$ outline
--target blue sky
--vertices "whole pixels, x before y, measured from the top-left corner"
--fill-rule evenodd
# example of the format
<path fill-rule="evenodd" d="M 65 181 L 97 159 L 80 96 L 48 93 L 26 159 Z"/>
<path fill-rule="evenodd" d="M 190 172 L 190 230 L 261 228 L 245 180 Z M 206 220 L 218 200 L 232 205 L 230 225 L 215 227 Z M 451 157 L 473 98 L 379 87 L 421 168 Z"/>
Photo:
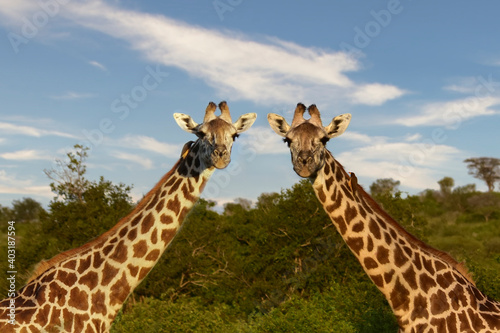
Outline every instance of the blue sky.
<path fill-rule="evenodd" d="M 438 188 L 437 181 L 446 176 L 453 177 L 457 186 L 473 183 L 481 190 L 487 189 L 484 184 L 468 175 L 463 159 L 480 156 L 499 157 L 500 93 L 500 44 L 498 39 L 500 3 L 493 1 L 345 1 L 262 1 L 258 0 L 168 1 L 0 0 L 0 204 L 8 207 L 15 198 L 31 197 L 46 205 L 54 196 L 43 170 L 55 167 L 55 159 L 62 159 L 75 143 L 84 143 L 92 148 L 88 162 L 88 179 L 102 177 L 134 186 L 132 196 L 139 200 L 178 159 L 182 145 L 193 137 L 179 128 L 171 116 L 175 112 L 189 113 L 200 123 L 207 102 L 227 100 L 233 119 L 247 112 L 257 112 L 258 118 L 251 130 L 242 134 L 234 145 L 232 162 L 228 169 L 215 172 L 203 196 L 222 204 L 240 197 L 254 200 L 263 192 L 278 192 L 300 180 L 292 169 L 288 148 L 267 124 L 266 115 L 271 112 L 284 115 L 290 122 L 296 103 L 317 104 L 325 125 L 336 115 L 349 112 L 354 116 L 346 133 L 330 142 L 327 146 L 348 171 L 354 172 L 367 189 L 377 178 L 394 178 L 401 182 L 400 189 L 413 194 L 428 188 Z"/>

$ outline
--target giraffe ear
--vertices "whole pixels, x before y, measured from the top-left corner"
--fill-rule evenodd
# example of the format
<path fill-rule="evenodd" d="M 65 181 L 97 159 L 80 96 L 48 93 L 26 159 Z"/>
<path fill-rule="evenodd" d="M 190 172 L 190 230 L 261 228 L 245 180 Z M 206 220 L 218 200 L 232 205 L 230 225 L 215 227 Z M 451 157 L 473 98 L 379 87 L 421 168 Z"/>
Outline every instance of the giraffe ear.
<path fill-rule="evenodd" d="M 174 113 L 174 118 L 179 126 L 184 130 L 191 133 L 195 133 L 196 135 L 196 129 L 198 125 L 196 122 L 194 122 L 190 116 L 185 114 L 179 113 Z"/>
<path fill-rule="evenodd" d="M 248 113 L 241 116 L 240 117 L 233 125 L 236 129 L 237 133 L 239 133 L 243 132 L 247 130 L 252 126 L 255 121 L 257 117 L 257 113 Z"/>
<path fill-rule="evenodd" d="M 290 126 L 282 116 L 273 113 L 269 113 L 267 117 L 270 125 L 273 130 L 279 135 L 283 137 L 285 137 L 289 130 L 290 130 Z"/>
<path fill-rule="evenodd" d="M 351 114 L 343 114 L 334 118 L 330 124 L 326 127 L 325 126 L 325 130 L 327 133 L 328 138 L 332 139 L 330 138 L 336 137 L 342 134 L 347 128 L 351 120 Z"/>

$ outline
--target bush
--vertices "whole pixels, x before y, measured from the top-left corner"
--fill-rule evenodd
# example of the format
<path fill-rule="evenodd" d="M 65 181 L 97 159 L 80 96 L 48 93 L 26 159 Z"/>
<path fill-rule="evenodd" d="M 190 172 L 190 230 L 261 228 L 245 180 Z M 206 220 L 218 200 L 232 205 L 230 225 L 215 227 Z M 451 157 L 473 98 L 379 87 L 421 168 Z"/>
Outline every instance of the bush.
<path fill-rule="evenodd" d="M 272 310 L 266 315 L 258 315 L 252 316 L 248 327 L 244 332 L 263 332 L 276 333 L 281 332 L 286 333 L 291 332 L 302 333 L 317 332 L 332 333 L 343 332 L 347 333 L 356 332 L 355 325 L 347 319 L 344 313 L 338 310 L 331 297 L 326 297 L 322 295 L 315 295 L 310 301 L 296 296 L 279 307 Z"/>
<path fill-rule="evenodd" d="M 130 311 L 119 315 L 111 329 L 111 333 L 150 332 L 160 333 L 165 332 L 173 333 L 177 332 L 181 333 L 190 332 L 194 333 L 198 332 L 202 333 L 211 332 L 232 333 L 238 331 L 239 322 L 234 323 L 227 321 L 225 313 L 228 307 L 222 304 L 222 305 L 207 307 L 199 298 L 193 297 L 184 297 L 175 301 L 167 300 L 160 300 L 152 298 L 145 298 L 144 301 L 131 307 Z"/>

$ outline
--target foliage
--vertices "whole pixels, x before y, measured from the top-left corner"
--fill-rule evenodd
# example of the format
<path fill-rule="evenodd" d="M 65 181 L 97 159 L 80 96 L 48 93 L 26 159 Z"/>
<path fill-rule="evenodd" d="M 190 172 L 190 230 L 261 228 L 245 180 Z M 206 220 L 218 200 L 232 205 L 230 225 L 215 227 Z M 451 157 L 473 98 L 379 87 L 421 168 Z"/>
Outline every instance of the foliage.
<path fill-rule="evenodd" d="M 89 181 L 83 176 L 86 172 L 86 167 L 85 162 L 88 156 L 87 152 L 89 148 L 78 144 L 74 145 L 75 153 L 71 152 L 67 153 L 68 161 L 56 160 L 57 168 L 45 169 L 44 172 L 50 179 L 54 181 L 50 185 L 52 191 L 65 200 L 83 202 L 83 195 L 89 185 Z"/>
<path fill-rule="evenodd" d="M 307 295 L 312 290 L 321 290 L 327 287 L 333 272 L 344 273 L 346 266 L 330 259 L 336 258 L 340 259 L 352 256 L 343 241 L 333 228 L 306 180 L 279 195 L 262 194 L 256 205 L 257 209 L 248 210 L 234 206 L 227 206 L 223 215 L 219 215 L 210 209 L 208 201 L 200 200 L 186 221 L 182 231 L 172 243 L 171 248 L 146 280 L 136 291 L 141 295 L 159 297 L 161 293 L 165 293 L 173 300 L 181 295 L 199 295 L 208 303 L 222 302 L 231 305 L 237 305 L 246 315 L 254 311 L 265 312 L 289 298 L 296 293 Z M 362 276 L 362 271 L 357 265 L 353 265 L 358 274 Z"/>
<path fill-rule="evenodd" d="M 18 223 L 22 223 L 37 222 L 39 219 L 40 214 L 44 211 L 40 203 L 31 198 L 24 198 L 21 200 L 13 200 L 12 205 L 12 214 L 11 218 Z"/>
<path fill-rule="evenodd" d="M 116 319 L 111 331 L 112 333 L 147 332 L 177 332 L 181 333 L 188 332 L 198 333 L 213 332 L 230 333 L 238 331 L 238 322 L 234 323 L 229 321 L 227 313 L 231 311 L 225 304 L 208 306 L 197 297 L 184 297 L 175 301 L 150 298 L 145 298 L 143 302 L 134 306 L 126 313 L 120 316 Z"/>
<path fill-rule="evenodd" d="M 378 179 L 373 183 L 370 186 L 370 193 L 374 198 L 378 197 L 391 196 L 398 192 L 398 186 L 400 185 L 400 181 L 397 181 L 391 178 L 386 178 L 382 179 Z"/>
<path fill-rule="evenodd" d="M 31 274 L 33 267 L 43 259 L 48 259 L 61 252 L 81 245 L 85 243 L 108 230 L 130 211 L 133 205 L 129 193 L 132 188 L 123 184 L 116 185 L 102 177 L 97 181 L 90 181 L 83 177 L 85 166 L 80 164 L 86 155 L 86 149 L 76 145 L 77 154 L 68 153 L 69 161 L 69 169 L 63 172 L 64 174 L 79 173 L 79 177 L 73 178 L 78 184 L 63 183 L 51 186 L 58 196 L 50 202 L 48 211 L 43 210 L 40 204 L 31 199 L 25 199 L 21 201 L 14 201 L 11 216 L 20 216 L 32 219 L 38 223 L 31 223 L 28 228 L 25 228 L 23 234 L 16 233 L 16 263 L 18 275 L 18 283 L 24 282 Z M 84 190 L 77 194 L 72 192 L 76 187 Z M 26 211 L 20 211 L 20 207 L 37 208 Z M 39 213 L 37 217 L 29 217 L 34 211 Z M 84 187 L 78 186 L 85 183 Z M 82 160 L 75 158 L 79 156 Z"/>
<path fill-rule="evenodd" d="M 358 286 L 361 292 L 350 284 L 344 285 L 335 283 L 322 293 L 315 293 L 309 298 L 302 297 L 295 295 L 266 314 L 258 313 L 251 313 L 245 321 L 234 316 L 240 309 L 222 303 L 208 304 L 198 297 L 181 297 L 175 300 L 166 299 L 146 298 L 141 302 L 135 304 L 117 318 L 112 328 L 111 333 L 130 332 L 235 332 L 249 333 L 302 332 L 341 332 L 345 333 L 354 332 L 396 332 L 397 324 L 392 314 L 383 300 L 377 297 L 372 298 L 370 287 L 366 292 L 362 282 Z"/>
<path fill-rule="evenodd" d="M 374 198 L 390 216 L 409 232 L 425 242 L 428 233 L 426 216 L 421 213 L 422 209 L 422 202 L 418 196 L 407 196 L 406 199 L 401 198 L 405 193 L 398 191 L 392 195 L 387 193 L 376 196 Z"/>
<path fill-rule="evenodd" d="M 469 158 L 463 161 L 468 164 L 467 165 L 470 174 L 486 183 L 489 192 L 493 192 L 495 182 L 500 181 L 500 159 L 496 158 L 488 157 L 479 157 L 477 158 Z"/>
<path fill-rule="evenodd" d="M 454 179 L 450 177 L 445 177 L 438 181 L 438 182 L 442 196 L 445 197 L 449 196 L 451 193 L 452 189 L 454 185 Z"/>
<path fill-rule="evenodd" d="M 365 281 L 355 284 L 351 283 L 345 284 L 334 283 L 326 290 L 320 294 L 316 293 L 309 298 L 295 296 L 270 312 L 266 316 L 262 314 L 251 316 L 249 322 L 250 332 L 396 332 L 397 324 L 393 315 L 384 300 L 371 292 L 378 292 L 364 286 Z"/>
<path fill-rule="evenodd" d="M 485 222 L 489 222 L 490 217 L 496 215 L 500 217 L 499 212 L 500 214 L 500 195 L 492 192 L 486 193 L 479 193 L 469 198 L 468 201 L 469 206 L 472 207 L 472 211 L 484 217 Z"/>
<path fill-rule="evenodd" d="M 308 180 L 304 180 L 278 193 L 263 193 L 254 204 L 242 198 L 225 205 L 222 213 L 214 212 L 214 203 L 200 198 L 189 215 L 180 232 L 150 274 L 136 290 L 113 325 L 112 332 L 364 332 L 397 332 L 397 324 L 389 306 L 383 296 L 369 279 L 332 224 L 316 197 Z M 500 210 L 498 206 L 499 193 L 478 193 L 473 184 L 454 188 L 454 180 L 445 176 L 439 183 L 440 191 L 427 190 L 417 195 L 409 195 L 397 190 L 399 182 L 389 179 L 377 180 L 370 188 L 374 197 L 385 210 L 408 231 L 436 248 L 447 251 L 459 261 L 465 262 L 480 289 L 492 298 L 500 300 Z M 60 163 L 60 174 L 53 173 L 53 190 L 57 196 L 45 210 L 36 208 L 36 203 L 26 199 L 14 202 L 12 208 L 0 207 L 0 218 L 6 221 L 15 217 L 28 222 L 19 224 L 17 258 L 19 277 L 27 277 L 30 268 L 41 259 L 82 244 L 109 229 L 131 210 L 132 204 L 129 196 L 130 188 L 123 184 L 116 185 L 102 178 L 96 181 L 85 179 L 86 148 L 75 146 L 76 152 L 68 154 L 68 161 Z M 0 253 L 5 253 L 5 246 L 0 242 Z M 0 237 L 4 237 L 4 230 L 0 228 Z M 0 280 L 0 288 L 5 289 Z"/>

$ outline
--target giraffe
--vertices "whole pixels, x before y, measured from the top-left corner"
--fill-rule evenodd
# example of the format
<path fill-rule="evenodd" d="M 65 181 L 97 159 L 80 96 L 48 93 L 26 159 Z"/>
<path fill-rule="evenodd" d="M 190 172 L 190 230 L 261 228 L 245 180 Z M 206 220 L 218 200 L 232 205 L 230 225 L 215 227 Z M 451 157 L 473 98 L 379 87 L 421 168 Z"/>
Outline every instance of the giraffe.
<path fill-rule="evenodd" d="M 304 119 L 305 105 L 298 103 L 291 126 L 283 117 L 275 114 L 268 114 L 268 120 L 273 130 L 284 138 L 290 149 L 294 171 L 300 176 L 311 180 L 316 195 L 338 231 L 367 274 L 389 303 L 397 319 L 399 326 L 399 332 L 417 333 L 424 332 L 500 332 L 500 303 L 489 298 L 478 289 L 468 275 L 466 269 L 449 255 L 427 245 L 406 231 L 381 208 L 358 184 L 354 173 L 348 174 L 341 165 L 326 148 L 327 142 L 345 131 L 351 119 L 351 114 L 345 114 L 335 117 L 330 124 L 323 127 L 319 111 L 315 105 L 309 106 L 310 119 Z"/>
<path fill-rule="evenodd" d="M 211 101 L 206 109 L 203 123 L 198 124 L 188 115 L 177 113 L 173 115 L 179 127 L 198 136 L 197 141 L 185 143 L 180 158 L 174 166 L 140 202 L 132 212 L 117 223 L 113 228 L 81 247 L 64 252 L 39 265 L 32 279 L 11 298 L 0 301 L 0 332 L 108 332 L 117 313 L 126 299 L 154 266 L 179 230 L 185 217 L 199 197 L 206 183 L 216 168 L 223 169 L 229 164 L 233 142 L 239 134 L 250 128 L 256 118 L 256 113 L 244 114 L 233 124 L 227 104 L 223 101 L 219 105 L 221 116 L 215 116 L 217 106 Z M 15 324 L 8 323 L 11 301 L 15 310 Z"/>

